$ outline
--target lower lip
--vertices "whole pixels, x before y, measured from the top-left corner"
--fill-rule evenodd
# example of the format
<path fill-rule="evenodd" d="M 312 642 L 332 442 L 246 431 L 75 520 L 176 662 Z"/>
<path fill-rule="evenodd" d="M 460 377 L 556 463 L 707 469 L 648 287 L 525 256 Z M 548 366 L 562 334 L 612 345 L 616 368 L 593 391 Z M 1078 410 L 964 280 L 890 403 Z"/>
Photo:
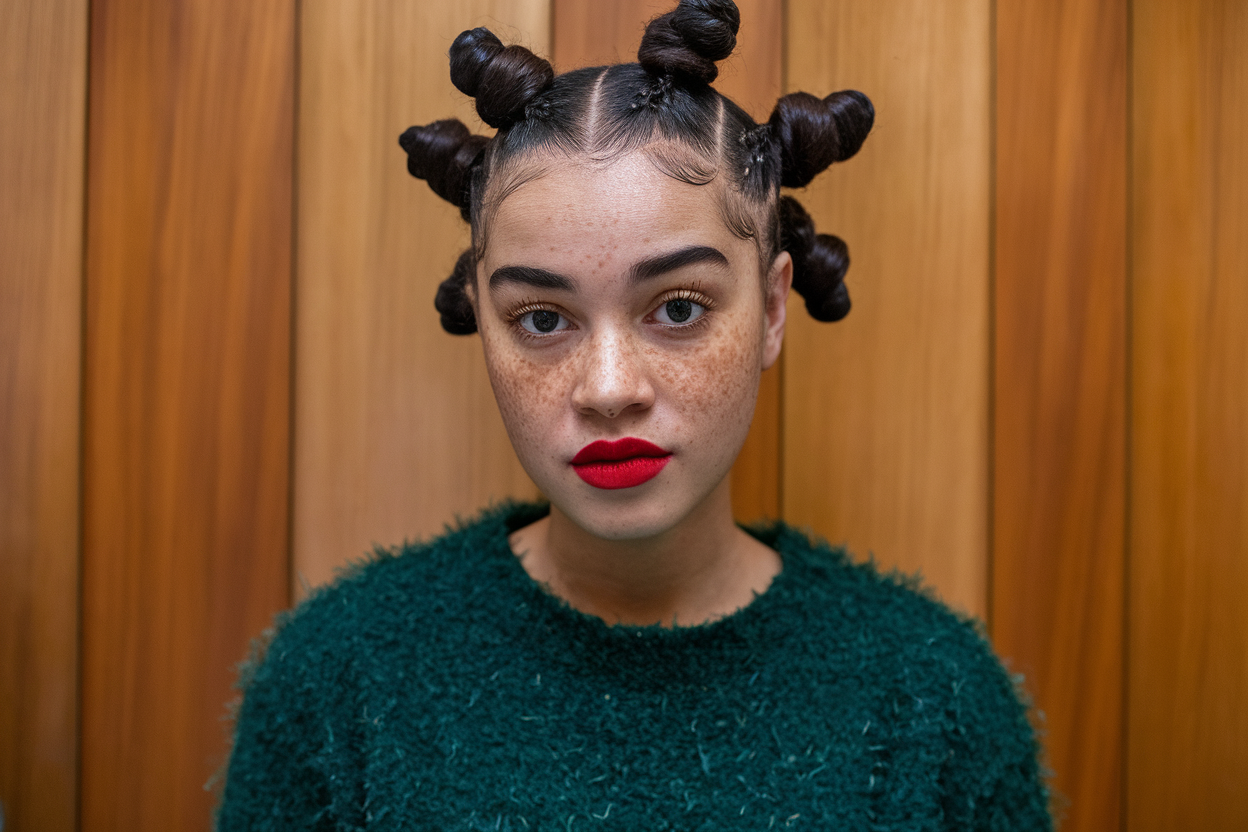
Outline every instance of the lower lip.
<path fill-rule="evenodd" d="M 639 486 L 657 476 L 670 460 L 670 455 L 661 457 L 636 457 L 615 461 L 606 461 L 578 464 L 572 466 L 581 479 L 592 486 L 602 489 L 621 489 Z"/>

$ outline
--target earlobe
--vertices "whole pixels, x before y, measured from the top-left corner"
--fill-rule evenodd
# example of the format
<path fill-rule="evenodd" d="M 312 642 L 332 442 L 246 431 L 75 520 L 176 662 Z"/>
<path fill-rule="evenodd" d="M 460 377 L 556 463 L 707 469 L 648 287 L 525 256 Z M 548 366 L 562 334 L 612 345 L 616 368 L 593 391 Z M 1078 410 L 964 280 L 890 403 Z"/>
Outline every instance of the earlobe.
<path fill-rule="evenodd" d="M 783 340 L 787 309 L 787 298 L 792 285 L 793 273 L 792 259 L 787 251 L 782 251 L 772 263 L 767 280 L 767 294 L 765 300 L 766 330 L 764 336 L 764 343 L 762 367 L 765 370 L 771 367 L 779 357 Z"/>

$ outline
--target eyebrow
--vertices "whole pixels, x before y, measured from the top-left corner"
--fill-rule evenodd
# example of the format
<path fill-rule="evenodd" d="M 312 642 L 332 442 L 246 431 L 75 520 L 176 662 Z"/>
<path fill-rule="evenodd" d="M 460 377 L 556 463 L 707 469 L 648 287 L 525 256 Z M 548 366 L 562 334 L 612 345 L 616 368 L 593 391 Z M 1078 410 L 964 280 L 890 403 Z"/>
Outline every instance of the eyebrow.
<path fill-rule="evenodd" d="M 569 291 L 574 291 L 576 287 L 570 278 L 544 269 L 522 266 L 503 266 L 494 271 L 489 278 L 489 289 L 493 291 L 508 283 L 515 283 L 532 286 L 539 288 Z"/>
<path fill-rule="evenodd" d="M 629 271 L 629 283 L 636 284 L 691 265 L 707 262 L 726 267 L 729 263 L 725 255 L 717 249 L 710 246 L 694 245 L 642 260 L 632 266 Z M 502 266 L 491 274 L 488 282 L 490 291 L 496 291 L 505 284 L 514 283 L 540 288 L 574 292 L 576 288 L 575 282 L 570 278 L 545 269 L 525 266 Z"/>
<path fill-rule="evenodd" d="M 703 245 L 695 245 L 646 259 L 635 264 L 630 270 L 630 282 L 635 284 L 690 265 L 707 262 L 726 267 L 729 263 L 725 255 L 716 248 Z"/>

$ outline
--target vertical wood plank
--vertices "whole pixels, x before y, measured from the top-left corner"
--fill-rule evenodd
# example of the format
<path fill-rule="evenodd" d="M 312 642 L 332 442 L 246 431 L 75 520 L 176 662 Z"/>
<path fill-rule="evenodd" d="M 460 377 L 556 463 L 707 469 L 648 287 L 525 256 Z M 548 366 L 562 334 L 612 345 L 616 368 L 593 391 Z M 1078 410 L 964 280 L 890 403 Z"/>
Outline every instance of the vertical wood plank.
<path fill-rule="evenodd" d="M 799 199 L 814 216 L 818 230 L 843 236 L 855 261 L 846 278 L 855 308 L 844 321 L 830 326 L 812 321 L 795 297 L 790 305 L 784 399 L 783 512 L 786 518 L 887 564 L 922 573 L 948 603 L 982 616 L 986 608 L 987 555 L 989 303 L 990 2 L 947 4 L 908 0 L 789 0 L 786 20 L 787 88 L 822 94 L 853 87 L 870 95 L 878 112 L 874 131 L 856 158 L 823 174 Z"/>
<path fill-rule="evenodd" d="M 1242 792 L 1248 775 L 1248 573 L 1248 235 L 1248 6 L 1234 0 L 1136 0 L 1133 5 L 1132 128 L 1132 408 L 1129 617 L 1129 702 L 1127 823 L 1131 830 L 1201 829 L 1215 832 L 1248 829 L 1248 804 Z"/>
<path fill-rule="evenodd" d="M 992 632 L 998 651 L 1025 675 L 1037 708 L 1045 714 L 1046 748 L 1065 830 L 1111 830 L 1120 827 L 1123 728 L 1126 394 L 1127 3 L 1045 3 L 1011 0 L 997 3 L 996 161 Z"/>
<path fill-rule="evenodd" d="M 455 209 L 407 174 L 397 137 L 408 126 L 456 116 L 483 133 L 471 101 L 450 84 L 447 50 L 461 30 L 486 24 L 507 42 L 522 42 L 542 54 L 549 49 L 549 0 L 476 0 L 464 3 L 349 3 L 309 0 L 302 5 L 300 88 L 294 564 L 296 589 L 328 580 L 339 565 L 362 556 L 373 546 L 436 534 L 456 516 L 469 517 L 492 499 L 533 496 L 536 490 L 517 462 L 497 412 L 477 337 L 450 336 L 441 329 L 433 304 L 435 292 L 469 242 L 468 230 Z"/>
<path fill-rule="evenodd" d="M 293 144 L 294 4 L 209 0 L 122 2 L 92 2 L 87 259 L 83 581 L 82 824 L 91 830 L 204 829 L 215 797 L 203 786 L 224 762 L 228 727 L 222 720 L 238 660 L 287 599 L 291 244 Z"/>
<path fill-rule="evenodd" d="M 646 22 L 674 8 L 676 0 L 615 0 L 590 4 L 573 0 L 554 0 L 554 61 L 559 71 L 580 67 L 634 61 Z M 760 120 L 768 117 L 781 91 L 782 53 L 782 25 L 781 4 L 766 0 L 738 0 L 741 22 L 736 50 L 722 65 L 714 86 Z M 731 473 L 734 515 L 744 521 L 780 516 L 780 384 L 784 355 L 778 364 L 763 374 L 752 429 Z"/>
<path fill-rule="evenodd" d="M 17 0 L 0 5 L 0 802 L 9 828 L 34 830 L 73 829 L 76 825 L 78 648 L 78 572 L 82 212 L 84 185 L 87 7 L 85 0 Z"/>
<path fill-rule="evenodd" d="M 670 0 L 602 0 L 592 4 L 570 0 L 553 0 L 553 47 L 556 70 L 561 72 L 581 67 L 633 62 L 646 25 L 652 19 L 672 9 L 676 4 Z"/>

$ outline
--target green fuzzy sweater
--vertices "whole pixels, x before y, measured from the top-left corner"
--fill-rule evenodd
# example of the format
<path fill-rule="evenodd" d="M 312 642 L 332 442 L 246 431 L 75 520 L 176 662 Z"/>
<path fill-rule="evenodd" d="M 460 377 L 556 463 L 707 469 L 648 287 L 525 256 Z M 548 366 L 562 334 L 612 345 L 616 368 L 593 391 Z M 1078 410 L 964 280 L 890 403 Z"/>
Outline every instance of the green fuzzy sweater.
<path fill-rule="evenodd" d="M 508 547 L 507 534 L 544 514 L 544 506 L 505 506 L 430 543 L 379 554 L 283 617 L 264 655 L 245 670 L 236 734 L 217 820 L 219 830 L 767 830 L 1047 830 L 1051 828 L 1033 733 L 1010 680 L 975 627 L 912 587 L 779 524 L 754 533 L 782 555 L 783 571 L 751 605 L 724 619 L 690 628 L 611 626 L 571 608 L 530 579 Z"/>

